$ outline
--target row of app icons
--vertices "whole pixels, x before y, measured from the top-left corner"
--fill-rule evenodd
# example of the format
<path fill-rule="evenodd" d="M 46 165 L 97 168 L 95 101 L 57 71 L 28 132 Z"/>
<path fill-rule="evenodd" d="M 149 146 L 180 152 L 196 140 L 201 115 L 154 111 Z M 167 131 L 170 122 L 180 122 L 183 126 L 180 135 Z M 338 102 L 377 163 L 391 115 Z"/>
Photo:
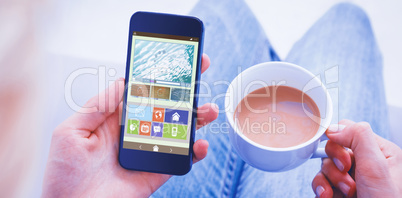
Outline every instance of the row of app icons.
<path fill-rule="evenodd" d="M 153 122 L 139 120 L 135 120 L 129 119 L 126 126 L 127 128 L 127 133 L 130 134 L 159 137 L 178 139 L 183 139 L 184 141 L 187 137 L 187 131 L 188 127 L 187 125 L 173 124 L 169 123 Z"/>
<path fill-rule="evenodd" d="M 144 121 L 163 122 L 175 124 L 188 124 L 189 115 L 189 111 L 172 109 L 164 108 L 160 108 L 156 107 L 152 108 L 150 106 L 132 105 L 128 105 L 128 119 L 135 119 Z"/>
<path fill-rule="evenodd" d="M 167 87 L 161 86 L 154 86 L 142 84 L 132 84 L 131 87 L 131 96 L 142 97 L 149 97 L 157 99 L 161 99 L 178 101 L 182 101 L 189 102 L 190 98 L 190 89 L 176 88 Z"/>

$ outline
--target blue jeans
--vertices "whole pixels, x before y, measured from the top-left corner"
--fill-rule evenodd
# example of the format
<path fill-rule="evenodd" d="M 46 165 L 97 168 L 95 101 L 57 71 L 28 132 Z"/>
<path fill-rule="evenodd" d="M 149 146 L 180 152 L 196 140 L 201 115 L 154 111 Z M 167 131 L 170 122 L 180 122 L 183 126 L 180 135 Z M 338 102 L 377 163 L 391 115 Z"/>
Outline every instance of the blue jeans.
<path fill-rule="evenodd" d="M 210 144 L 207 157 L 202 161 L 194 165 L 192 171 L 186 175 L 174 177 L 152 195 L 156 197 L 261 197 L 313 197 L 315 193 L 311 189 L 312 180 L 320 168 L 321 163 L 320 159 L 312 159 L 295 169 L 286 172 L 276 173 L 264 172 L 254 168 L 243 162 L 233 149 L 230 143 L 225 125 L 224 104 L 224 98 L 222 94 L 226 93 L 227 86 L 240 72 L 257 63 L 280 60 L 273 49 L 260 25 L 243 0 L 224 1 L 201 0 L 190 13 L 200 18 L 204 23 L 206 31 L 204 47 L 205 51 L 211 58 L 211 66 L 202 76 L 202 83 L 200 93 L 205 95 L 200 100 L 199 105 L 209 102 L 216 102 L 221 110 L 218 118 L 210 125 L 199 130 L 196 135 L 196 139 L 207 139 Z M 382 58 L 375 40 L 368 16 L 359 8 L 350 4 L 343 3 L 335 6 L 313 25 L 309 31 L 297 42 L 284 60 L 304 67 L 315 74 L 320 74 L 322 80 L 330 90 L 334 105 L 335 114 L 333 122 L 335 123 L 340 119 L 350 119 L 354 121 L 366 121 L 370 123 L 374 131 L 383 137 L 388 138 L 389 134 L 387 112 L 382 73 Z M 222 126 L 217 130 L 217 126 Z"/>

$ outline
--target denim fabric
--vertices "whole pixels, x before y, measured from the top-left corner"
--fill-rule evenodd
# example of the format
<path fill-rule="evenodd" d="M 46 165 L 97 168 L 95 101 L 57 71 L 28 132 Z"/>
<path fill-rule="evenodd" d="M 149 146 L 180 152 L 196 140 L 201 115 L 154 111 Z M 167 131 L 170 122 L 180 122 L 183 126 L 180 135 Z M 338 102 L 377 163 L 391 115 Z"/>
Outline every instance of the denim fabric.
<path fill-rule="evenodd" d="M 279 59 L 266 37 L 265 33 L 245 3 L 241 0 L 223 1 L 201 0 L 190 14 L 199 17 L 204 23 L 206 32 L 205 36 L 204 51 L 211 59 L 211 66 L 202 76 L 200 105 L 209 102 L 217 103 L 221 110 L 218 119 L 209 125 L 197 131 L 196 139 L 202 138 L 208 140 L 210 144 L 207 157 L 193 166 L 191 172 L 184 176 L 173 177 L 151 196 L 156 197 L 313 197 L 315 193 L 311 189 L 311 182 L 320 167 L 321 161 L 317 159 L 310 160 L 297 168 L 286 172 L 278 173 L 267 173 L 251 167 L 242 161 L 231 147 L 227 133 L 227 127 L 224 113 L 224 95 L 229 83 L 242 71 L 255 64 L 268 61 L 275 61 Z M 388 119 L 386 109 L 382 75 L 382 60 L 368 18 L 360 8 L 350 4 L 339 4 L 329 10 L 293 47 L 285 61 L 305 67 L 316 75 L 321 74 L 321 78 L 330 90 L 335 106 L 334 122 L 344 118 L 360 121 L 367 121 L 371 123 L 374 130 L 384 137 L 388 138 Z"/>
<path fill-rule="evenodd" d="M 291 62 L 302 66 L 315 74 L 327 75 L 323 82 L 326 83 L 328 88 L 338 88 L 340 96 L 332 95 L 333 102 L 340 105 L 334 109 L 339 111 L 339 119 L 350 119 L 354 121 L 366 121 L 370 123 L 374 131 L 385 138 L 389 138 L 389 126 L 382 69 L 383 61 L 372 30 L 370 22 L 368 17 L 362 9 L 352 4 L 343 3 L 336 5 L 327 12 L 321 19 L 317 21 L 303 37 L 293 47 L 286 59 L 287 62 Z M 331 70 L 334 66 L 338 66 L 340 72 L 332 72 Z M 339 78 L 337 83 L 327 82 L 337 77 Z"/>

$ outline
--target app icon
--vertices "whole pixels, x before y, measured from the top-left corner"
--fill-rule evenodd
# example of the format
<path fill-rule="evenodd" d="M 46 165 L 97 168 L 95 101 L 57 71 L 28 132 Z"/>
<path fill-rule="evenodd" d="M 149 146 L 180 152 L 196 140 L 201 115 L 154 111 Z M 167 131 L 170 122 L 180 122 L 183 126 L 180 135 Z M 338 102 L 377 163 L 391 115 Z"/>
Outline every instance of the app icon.
<path fill-rule="evenodd" d="M 153 121 L 152 126 L 151 136 L 156 137 L 162 137 L 163 127 L 163 123 L 155 122 L 154 123 Z"/>
<path fill-rule="evenodd" d="M 156 106 L 153 110 L 153 112 L 152 121 L 157 122 L 163 122 L 164 120 L 165 109 L 163 108 L 156 108 Z"/>
<path fill-rule="evenodd" d="M 144 106 L 131 104 L 129 105 L 128 106 L 128 110 L 127 108 L 128 114 L 128 119 L 137 119 L 147 121 L 151 121 L 152 119 L 152 110 L 150 106 Z"/>
<path fill-rule="evenodd" d="M 140 124 L 139 135 L 143 135 L 150 136 L 151 128 L 151 122 L 141 121 L 140 120 Z"/>
<path fill-rule="evenodd" d="M 128 134 L 138 134 L 139 130 L 139 121 L 137 120 L 133 120 L 129 119 L 127 122 L 126 126 L 127 128 L 126 130 Z"/>
<path fill-rule="evenodd" d="M 165 122 L 177 124 L 187 124 L 188 122 L 188 117 L 189 111 L 180 110 L 170 109 L 165 109 Z"/>
<path fill-rule="evenodd" d="M 166 138 L 180 139 L 185 140 L 187 139 L 188 127 L 187 125 L 173 124 L 168 123 L 164 123 L 162 131 L 163 131 L 163 137 Z"/>

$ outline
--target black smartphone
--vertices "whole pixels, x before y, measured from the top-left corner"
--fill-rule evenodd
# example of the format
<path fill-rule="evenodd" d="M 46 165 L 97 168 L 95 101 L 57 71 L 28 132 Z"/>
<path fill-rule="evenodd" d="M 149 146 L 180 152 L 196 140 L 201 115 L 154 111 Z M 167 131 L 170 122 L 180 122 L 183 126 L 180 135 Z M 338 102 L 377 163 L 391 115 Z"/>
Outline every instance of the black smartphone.
<path fill-rule="evenodd" d="M 183 175 L 190 171 L 192 164 L 194 138 L 196 127 L 196 117 L 197 97 L 199 89 L 199 83 L 201 72 L 201 61 L 204 29 L 202 21 L 194 17 L 146 12 L 137 12 L 132 15 L 130 22 L 125 82 L 126 87 L 123 102 L 122 121 L 118 159 L 121 166 L 127 169 L 176 175 Z"/>

